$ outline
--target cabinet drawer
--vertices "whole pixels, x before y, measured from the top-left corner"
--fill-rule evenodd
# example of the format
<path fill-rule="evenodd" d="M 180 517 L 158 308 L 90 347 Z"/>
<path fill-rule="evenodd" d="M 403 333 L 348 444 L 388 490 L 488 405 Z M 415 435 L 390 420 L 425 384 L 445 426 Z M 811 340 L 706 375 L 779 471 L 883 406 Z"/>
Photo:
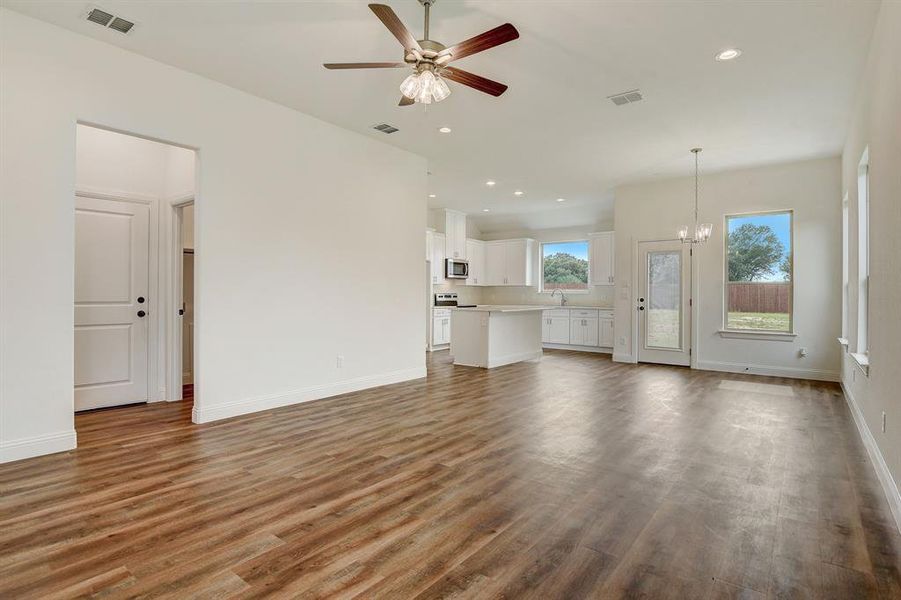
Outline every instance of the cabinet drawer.
<path fill-rule="evenodd" d="M 570 314 L 571 318 L 598 318 L 598 311 L 595 309 L 570 309 Z"/>
<path fill-rule="evenodd" d="M 599 310 L 598 313 L 598 318 L 603 319 L 612 319 L 614 318 L 614 314 L 613 310 Z"/>
<path fill-rule="evenodd" d="M 554 318 L 558 317 L 569 318 L 570 316 L 570 309 L 551 309 L 543 311 L 544 318 Z"/>

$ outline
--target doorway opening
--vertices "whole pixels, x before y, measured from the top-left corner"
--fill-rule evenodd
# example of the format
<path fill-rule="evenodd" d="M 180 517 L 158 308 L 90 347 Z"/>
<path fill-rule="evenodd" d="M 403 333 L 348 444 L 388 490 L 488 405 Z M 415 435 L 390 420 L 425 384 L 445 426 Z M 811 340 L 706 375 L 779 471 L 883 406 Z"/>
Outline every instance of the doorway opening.
<path fill-rule="evenodd" d="M 669 241 L 644 241 L 638 243 L 638 258 L 637 349 L 639 362 L 687 366 L 691 365 L 691 248 L 679 240 Z"/>
<path fill-rule="evenodd" d="M 196 154 L 194 150 L 84 124 L 76 124 L 76 150 L 74 326 L 74 411 L 81 411 L 183 399 L 181 363 L 173 374 L 177 357 L 172 356 L 173 331 L 181 322 L 173 292 L 181 293 L 181 254 L 173 257 L 172 228 L 183 206 L 194 202 Z M 190 288 L 192 299 L 194 286 L 192 277 Z M 193 251 L 193 223 L 190 228 Z M 193 359 L 193 350 L 187 353 Z"/>

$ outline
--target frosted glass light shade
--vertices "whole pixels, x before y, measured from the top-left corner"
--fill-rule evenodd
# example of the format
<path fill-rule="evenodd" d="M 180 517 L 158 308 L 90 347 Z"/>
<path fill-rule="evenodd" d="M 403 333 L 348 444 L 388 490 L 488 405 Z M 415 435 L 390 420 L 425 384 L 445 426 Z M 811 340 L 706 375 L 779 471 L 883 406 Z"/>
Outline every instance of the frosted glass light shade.
<path fill-rule="evenodd" d="M 437 76 L 433 87 L 432 94 L 435 102 L 439 102 L 445 99 L 451 94 L 451 90 L 442 77 Z"/>
<path fill-rule="evenodd" d="M 696 231 L 696 238 L 698 241 L 705 242 L 710 238 L 712 231 L 713 225 L 710 223 L 704 223 L 697 226 Z"/>
<path fill-rule="evenodd" d="M 400 86 L 400 90 L 403 95 L 411 100 L 416 98 L 420 91 L 421 87 L 419 76 L 416 72 L 404 79 Z"/>
<path fill-rule="evenodd" d="M 684 241 L 686 240 L 688 236 L 688 232 L 689 228 L 686 226 L 684 226 L 679 229 L 678 234 L 680 240 Z"/>

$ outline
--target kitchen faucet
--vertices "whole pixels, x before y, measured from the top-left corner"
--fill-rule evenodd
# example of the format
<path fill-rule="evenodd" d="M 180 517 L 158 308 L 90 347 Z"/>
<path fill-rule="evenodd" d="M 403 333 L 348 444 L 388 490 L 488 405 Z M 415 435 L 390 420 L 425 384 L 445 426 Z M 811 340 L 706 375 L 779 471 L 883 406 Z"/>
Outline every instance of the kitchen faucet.
<path fill-rule="evenodd" d="M 558 288 L 556 288 L 552 291 L 551 296 L 552 299 L 556 293 L 560 292 L 561 299 L 561 303 L 560 306 L 565 306 L 567 301 L 567 299 L 562 289 Z"/>

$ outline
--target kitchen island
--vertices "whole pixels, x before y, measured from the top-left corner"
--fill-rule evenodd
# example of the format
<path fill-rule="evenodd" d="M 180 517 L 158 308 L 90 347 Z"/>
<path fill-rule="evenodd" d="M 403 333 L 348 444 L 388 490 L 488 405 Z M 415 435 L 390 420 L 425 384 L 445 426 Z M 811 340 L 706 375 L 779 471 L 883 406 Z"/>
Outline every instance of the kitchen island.
<path fill-rule="evenodd" d="M 542 354 L 542 312 L 549 307 L 542 306 L 493 305 L 481 305 L 473 307 L 454 308 L 451 320 L 451 346 L 450 351 L 456 365 L 491 368 L 522 361 L 539 359 Z"/>

